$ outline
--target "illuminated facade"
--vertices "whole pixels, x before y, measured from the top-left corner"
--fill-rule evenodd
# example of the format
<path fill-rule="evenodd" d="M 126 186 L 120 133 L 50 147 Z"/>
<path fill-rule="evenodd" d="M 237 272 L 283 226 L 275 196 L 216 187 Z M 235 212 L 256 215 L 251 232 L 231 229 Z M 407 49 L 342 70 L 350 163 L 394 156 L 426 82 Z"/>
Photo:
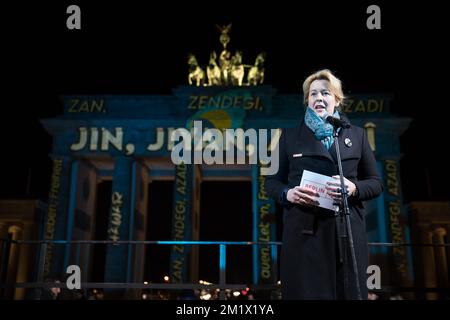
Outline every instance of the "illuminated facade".
<path fill-rule="evenodd" d="M 304 109 L 301 95 L 278 95 L 272 86 L 221 87 L 199 87 L 183 86 L 174 90 L 171 96 L 64 96 L 64 115 L 51 119 L 43 119 L 42 123 L 54 139 L 52 157 L 54 164 L 45 230 L 45 239 L 94 240 L 96 196 L 99 181 L 112 180 L 112 195 L 108 227 L 108 240 L 146 240 L 148 201 L 157 201 L 147 197 L 149 183 L 160 180 L 174 180 L 172 220 L 172 240 L 199 240 L 200 188 L 202 181 L 214 180 L 251 181 L 253 192 L 253 241 L 276 241 L 274 220 L 263 217 L 275 213 L 275 203 L 267 198 L 262 187 L 264 180 L 259 164 L 211 164 L 174 165 L 170 157 L 174 144 L 168 138 L 175 128 L 185 128 L 191 120 L 202 120 L 205 127 L 225 128 L 266 129 L 296 126 L 302 120 Z M 385 186 L 383 195 L 367 204 L 367 228 L 370 242 L 409 242 L 408 220 L 402 201 L 399 174 L 400 151 L 398 138 L 408 126 L 410 120 L 393 116 L 389 112 L 389 96 L 352 95 L 344 109 L 353 124 L 366 128 Z M 143 282 L 144 252 L 125 246 L 110 246 L 106 249 L 105 282 Z M 410 252 L 406 249 L 375 248 L 371 248 L 371 263 L 380 265 L 384 276 L 381 281 L 391 284 L 410 285 L 412 278 L 412 265 Z M 45 274 L 61 273 L 68 264 L 79 264 L 88 278 L 92 255 L 84 248 L 50 247 L 47 253 Z M 171 257 L 171 281 L 176 282 L 196 282 L 198 278 L 198 251 L 194 246 L 190 249 L 173 246 Z M 276 256 L 269 247 L 262 246 L 253 250 L 253 283 L 276 282 Z"/>

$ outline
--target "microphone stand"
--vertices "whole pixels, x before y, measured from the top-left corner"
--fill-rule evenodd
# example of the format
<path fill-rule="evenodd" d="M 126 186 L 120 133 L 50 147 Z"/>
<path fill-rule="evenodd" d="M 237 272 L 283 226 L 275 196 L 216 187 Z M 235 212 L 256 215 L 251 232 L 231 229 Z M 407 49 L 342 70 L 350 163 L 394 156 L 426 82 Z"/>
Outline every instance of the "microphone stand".
<path fill-rule="evenodd" d="M 339 212 L 338 214 L 340 219 L 339 224 L 337 227 L 338 233 L 338 242 L 340 254 L 340 260 L 343 264 L 344 280 L 344 286 L 345 298 L 348 299 L 349 279 L 349 274 L 347 254 L 347 244 L 350 251 L 352 262 L 352 266 L 355 274 L 355 278 L 357 294 L 357 299 L 362 300 L 360 287 L 359 276 L 357 265 L 354 245 L 352 232 L 350 218 L 350 212 L 348 202 L 348 192 L 344 182 L 344 178 L 341 159 L 339 144 L 337 127 L 333 125 L 334 129 L 333 136 L 334 138 L 338 165 L 340 178 L 340 187 L 342 202 L 339 207 Z M 342 248 L 344 252 L 342 255 Z"/>

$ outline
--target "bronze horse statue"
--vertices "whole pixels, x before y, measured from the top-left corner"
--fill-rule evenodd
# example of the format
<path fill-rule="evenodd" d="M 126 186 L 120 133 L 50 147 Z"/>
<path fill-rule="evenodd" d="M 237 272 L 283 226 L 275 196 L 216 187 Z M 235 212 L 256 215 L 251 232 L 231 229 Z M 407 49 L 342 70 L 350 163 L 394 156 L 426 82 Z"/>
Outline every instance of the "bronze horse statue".
<path fill-rule="evenodd" d="M 255 60 L 255 65 L 252 67 L 250 69 L 247 76 L 247 80 L 249 85 L 255 85 L 262 84 L 264 80 L 264 70 L 265 72 L 264 66 L 265 58 L 266 54 L 263 52 L 258 55 Z"/>
<path fill-rule="evenodd" d="M 242 86 L 243 82 L 244 74 L 244 66 L 242 62 L 242 52 L 239 51 L 238 50 L 232 58 L 231 63 L 231 73 L 230 71 L 231 79 L 231 84 L 235 86 Z"/>
<path fill-rule="evenodd" d="M 193 54 L 189 54 L 188 57 L 189 72 L 188 79 L 189 85 L 192 85 L 194 82 L 196 86 L 200 86 L 204 84 L 205 73 L 201 67 L 199 66 L 196 58 Z"/>
<path fill-rule="evenodd" d="M 210 86 L 214 86 L 221 85 L 221 71 L 216 61 L 217 55 L 215 51 L 211 51 L 209 63 L 206 69 L 207 69 L 208 85 Z"/>

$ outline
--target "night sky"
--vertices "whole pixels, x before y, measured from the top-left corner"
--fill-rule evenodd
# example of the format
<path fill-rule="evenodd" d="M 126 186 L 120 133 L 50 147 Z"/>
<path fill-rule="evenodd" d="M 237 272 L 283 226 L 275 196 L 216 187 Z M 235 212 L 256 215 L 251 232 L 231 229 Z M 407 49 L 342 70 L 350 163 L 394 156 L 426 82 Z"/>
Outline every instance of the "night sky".
<path fill-rule="evenodd" d="M 145 6 L 136 0 L 113 4 L 106 2 L 94 5 L 85 1 L 75 1 L 82 9 L 82 30 L 66 30 L 66 8 L 71 3 L 22 5 L 5 11 L 7 26 L 2 46 L 4 64 L 1 115 L 2 158 L 0 199 L 25 198 L 38 198 L 46 200 L 50 178 L 51 163 L 48 155 L 51 149 L 51 139 L 37 120 L 62 114 L 62 106 L 59 95 L 67 94 L 170 94 L 172 89 L 187 82 L 186 56 L 190 51 L 206 64 L 210 50 L 220 51 L 219 33 L 214 25 L 232 23 L 230 51 L 243 50 L 245 63 L 251 63 L 260 51 L 267 51 L 266 83 L 277 89 L 279 94 L 300 93 L 303 79 L 312 72 L 322 68 L 330 68 L 344 83 L 344 93 L 393 93 L 392 112 L 400 116 L 410 117 L 414 120 L 407 132 L 400 137 L 404 156 L 401 162 L 401 174 L 405 202 L 429 200 L 448 201 L 448 161 L 444 155 L 448 134 L 444 114 L 449 106 L 443 68 L 448 66 L 448 50 L 445 44 L 443 10 L 434 5 L 424 6 L 407 2 L 394 6 L 376 1 L 381 7 L 381 30 L 367 30 L 366 25 L 366 8 L 371 2 L 340 4 L 313 1 L 309 4 L 277 1 L 272 4 L 261 2 L 204 2 L 195 5 L 176 2 Z"/>

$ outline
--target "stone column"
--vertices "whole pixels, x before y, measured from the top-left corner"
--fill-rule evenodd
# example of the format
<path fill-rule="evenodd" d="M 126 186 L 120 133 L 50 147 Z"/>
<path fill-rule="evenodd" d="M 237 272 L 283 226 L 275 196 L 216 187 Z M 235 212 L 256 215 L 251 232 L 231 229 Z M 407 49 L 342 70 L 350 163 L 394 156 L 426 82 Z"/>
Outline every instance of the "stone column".
<path fill-rule="evenodd" d="M 0 271 L 2 266 L 3 261 L 1 260 L 3 253 L 3 247 L 6 243 L 6 241 L 8 237 L 8 226 L 6 222 L 0 222 L 0 239 L 3 239 L 3 241 L 0 241 Z M 7 259 L 7 257 L 4 257 L 4 259 Z"/>
<path fill-rule="evenodd" d="M 72 161 L 71 157 L 56 155 L 51 155 L 53 162 L 53 170 L 51 178 L 48 203 L 48 210 L 46 218 L 46 223 L 44 231 L 44 240 L 65 240 L 68 222 L 68 207 L 70 195 L 70 186 L 72 166 Z M 47 247 L 45 259 L 44 274 L 44 278 L 48 276 L 60 276 L 65 272 L 63 264 L 64 262 L 64 245 L 58 244 L 58 245 L 50 243 Z"/>
<path fill-rule="evenodd" d="M 436 268 L 437 288 L 448 288 L 449 286 L 448 270 L 448 266 L 446 254 L 446 247 L 444 246 L 445 240 L 446 231 L 443 227 L 438 227 L 433 230 L 433 236 L 434 244 L 439 246 L 434 247 L 434 251 Z"/>
<path fill-rule="evenodd" d="M 196 241 L 200 240 L 200 212 L 201 188 L 202 176 L 201 165 L 194 165 L 193 189 L 192 194 L 192 227 L 192 236 L 191 240 Z M 200 246 L 196 245 L 191 247 L 190 266 L 190 281 L 193 283 L 198 283 L 199 277 L 199 247 Z"/>
<path fill-rule="evenodd" d="M 6 273 L 8 257 L 6 255 L 8 243 L 6 240 L 8 239 L 8 224 L 5 222 L 0 222 L 0 239 L 3 239 L 3 241 L 0 241 L 0 277 L 1 277 Z M 1 288 L 0 289 L 0 297 L 3 297 L 3 292 L 4 294 L 5 289 Z M 2 283 L 2 278 L 0 278 L 0 283 Z M 5 248 L 5 250 L 2 249 Z"/>
<path fill-rule="evenodd" d="M 421 256 L 420 260 L 422 264 L 423 284 L 424 287 L 436 287 L 437 282 L 436 279 L 436 272 L 435 257 L 433 247 L 427 246 L 421 246 Z M 419 233 L 420 241 L 421 244 L 432 244 L 432 234 L 430 230 L 428 225 L 421 225 Z M 430 293 L 425 293 L 425 298 L 428 300 L 436 300 L 438 297 L 436 293 Z"/>
<path fill-rule="evenodd" d="M 7 299 L 13 299 L 14 291 L 13 285 L 15 285 L 18 266 L 20 250 L 20 245 L 15 243 L 11 243 L 10 248 L 7 270 L 6 283 L 9 287 L 6 289 L 6 293 L 5 295 Z M 16 241 L 21 239 L 21 234 L 22 228 L 16 225 L 9 226 L 8 232 L 12 234 L 11 239 L 12 241 Z"/>
<path fill-rule="evenodd" d="M 446 246 L 445 248 L 446 252 L 446 257 L 448 257 L 447 264 L 448 271 L 450 277 L 450 246 Z M 450 224 L 446 224 L 445 227 L 446 233 L 447 243 L 450 243 Z M 450 287 L 450 279 L 448 279 L 447 286 Z"/>
<path fill-rule="evenodd" d="M 372 151 L 375 151 L 376 149 L 375 138 L 376 134 L 375 133 L 376 125 L 372 122 L 368 122 L 364 124 L 364 128 L 366 129 L 367 138 Z"/>
<path fill-rule="evenodd" d="M 131 196 L 132 174 L 132 166 L 134 159 L 127 157 L 118 157 L 115 159 L 112 189 L 111 210 L 109 219 L 108 234 L 108 240 L 118 241 L 121 240 L 129 240 L 130 228 L 130 211 L 132 195 Z M 105 272 L 105 282 L 109 282 L 118 283 L 127 281 L 128 255 L 128 245 L 124 244 L 116 245 L 107 244 Z M 122 298 L 125 291 L 112 289 L 106 291 L 109 298 Z"/>
<path fill-rule="evenodd" d="M 28 282 L 28 273 L 29 267 L 32 261 L 30 261 L 31 251 L 33 248 L 31 244 L 20 244 L 20 251 L 18 259 L 18 265 L 16 279 L 16 283 Z M 29 222 L 24 223 L 22 235 L 21 240 L 31 240 L 32 228 L 32 224 L 33 223 Z M 14 298 L 16 300 L 20 300 L 24 299 L 26 288 L 16 288 Z"/>

